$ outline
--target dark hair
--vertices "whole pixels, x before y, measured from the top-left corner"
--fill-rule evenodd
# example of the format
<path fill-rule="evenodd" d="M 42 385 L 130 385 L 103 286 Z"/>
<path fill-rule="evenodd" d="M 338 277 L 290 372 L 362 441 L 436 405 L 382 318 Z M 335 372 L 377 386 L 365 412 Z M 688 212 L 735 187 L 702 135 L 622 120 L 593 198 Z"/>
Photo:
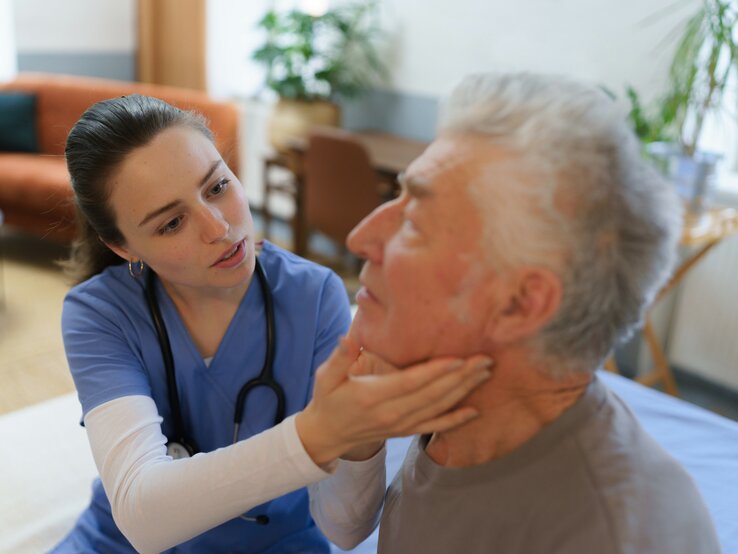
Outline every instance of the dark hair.
<path fill-rule="evenodd" d="M 189 126 L 201 132 L 212 141 L 214 137 L 206 124 L 204 117 L 194 112 L 184 111 L 156 98 L 135 94 L 101 101 L 88 108 L 71 130 L 67 138 L 65 150 L 66 162 L 74 192 L 78 227 L 78 238 L 73 242 L 70 258 L 61 264 L 75 283 L 79 283 L 99 273 L 108 266 L 120 264 L 122 260 L 101 241 L 116 245 L 124 244 L 124 238 L 117 225 L 109 200 L 111 192 L 108 182 L 110 176 L 133 150 L 149 143 L 161 132 L 176 126 Z"/>

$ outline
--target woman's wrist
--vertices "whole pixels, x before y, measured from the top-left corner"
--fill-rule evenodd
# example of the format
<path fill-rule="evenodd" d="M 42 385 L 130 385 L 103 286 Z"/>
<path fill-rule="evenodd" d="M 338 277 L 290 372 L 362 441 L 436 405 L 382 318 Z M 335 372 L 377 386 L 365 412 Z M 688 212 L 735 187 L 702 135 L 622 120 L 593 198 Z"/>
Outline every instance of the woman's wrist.
<path fill-rule="evenodd" d="M 349 461 L 365 461 L 375 456 L 384 446 L 384 441 L 378 441 L 376 442 L 368 443 L 361 445 L 355 447 L 341 455 L 341 459 Z"/>
<path fill-rule="evenodd" d="M 295 424 L 298 436 L 306 452 L 316 465 L 323 466 L 336 460 L 346 450 L 348 450 L 348 446 L 342 448 L 336 441 L 336 437 L 332 435 L 313 414 L 310 403 L 305 409 L 297 414 L 295 418 Z"/>

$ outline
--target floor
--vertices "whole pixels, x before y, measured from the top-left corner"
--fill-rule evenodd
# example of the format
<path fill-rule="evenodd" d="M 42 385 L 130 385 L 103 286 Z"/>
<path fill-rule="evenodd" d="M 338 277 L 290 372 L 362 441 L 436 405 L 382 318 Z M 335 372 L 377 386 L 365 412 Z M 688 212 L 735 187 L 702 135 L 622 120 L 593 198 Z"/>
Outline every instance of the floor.
<path fill-rule="evenodd" d="M 66 248 L 12 231 L 6 227 L 0 230 L 0 346 L 0 415 L 75 390 L 66 365 L 60 331 L 61 304 L 69 286 L 56 262 L 65 256 Z M 738 393 L 700 379 L 692 374 L 677 369 L 675 373 L 683 398 L 738 421 Z M 352 298 L 358 288 L 355 260 L 341 255 L 339 250 L 327 240 L 315 236 L 311 241 L 312 257 L 335 268 L 343 278 Z M 272 226 L 271 240 L 288 248 L 291 241 L 289 226 L 283 222 L 275 221 Z M 261 218 L 255 213 L 256 230 L 261 231 Z"/>
<path fill-rule="evenodd" d="M 59 246 L 12 233 L 6 228 L 2 228 L 0 251 L 1 262 L 0 301 L 4 302 L 0 310 L 0 406 L 0 413 L 6 413 L 74 390 L 73 383 L 66 364 L 60 330 L 60 321 L 62 301 L 68 288 L 60 269 L 55 265 L 55 261 L 63 257 L 66 251 Z"/>

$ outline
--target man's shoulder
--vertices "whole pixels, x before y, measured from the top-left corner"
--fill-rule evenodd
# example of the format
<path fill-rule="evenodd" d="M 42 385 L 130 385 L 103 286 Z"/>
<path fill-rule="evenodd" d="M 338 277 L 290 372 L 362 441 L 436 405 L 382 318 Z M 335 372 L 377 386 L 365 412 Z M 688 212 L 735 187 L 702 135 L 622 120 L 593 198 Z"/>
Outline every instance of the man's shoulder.
<path fill-rule="evenodd" d="M 422 455 L 422 441 L 414 441 L 399 474 L 388 491 L 380 536 L 386 552 L 401 552 L 388 546 L 392 541 L 410 548 L 409 537 L 421 537 L 422 546 L 432 549 L 438 544 L 447 549 L 455 541 L 463 541 L 466 533 L 472 533 L 482 545 L 480 551 L 583 552 L 593 551 L 617 554 L 643 552 L 719 552 L 715 531 L 704 503 L 688 473 L 644 431 L 635 417 L 619 399 L 607 391 L 595 410 L 583 411 L 584 422 L 569 422 L 568 435 L 558 435 L 554 447 L 536 450 L 536 457 L 512 457 L 458 471 L 439 470 L 439 480 Z M 506 463 L 515 460 L 524 462 L 517 464 Z"/>
<path fill-rule="evenodd" d="M 714 527 L 705 504 L 693 480 L 686 470 L 647 433 L 624 401 L 611 391 L 607 391 L 605 403 L 600 411 L 581 431 L 576 439 L 588 484 L 590 501 L 600 505 L 614 543 L 620 545 L 619 552 L 661 551 L 677 552 L 691 552 L 689 544 L 698 548 L 694 552 L 719 552 Z"/>

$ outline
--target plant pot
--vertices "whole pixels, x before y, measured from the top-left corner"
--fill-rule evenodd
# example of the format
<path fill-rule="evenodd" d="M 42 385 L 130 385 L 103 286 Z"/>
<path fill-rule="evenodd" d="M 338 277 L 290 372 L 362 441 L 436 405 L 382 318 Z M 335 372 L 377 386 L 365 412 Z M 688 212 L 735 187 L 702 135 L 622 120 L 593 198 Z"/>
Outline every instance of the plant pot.
<path fill-rule="evenodd" d="M 692 156 L 685 155 L 678 144 L 659 142 L 654 142 L 647 146 L 648 153 L 657 164 L 661 171 L 675 186 L 678 193 L 685 202 L 688 217 L 698 220 L 703 216 L 712 199 L 715 190 L 717 165 L 722 158 L 721 154 L 710 152 L 698 151 Z"/>
<path fill-rule="evenodd" d="M 326 101 L 302 101 L 280 98 L 272 113 L 269 126 L 269 135 L 271 144 L 279 152 L 289 151 L 290 141 L 296 138 L 305 138 L 312 126 L 340 126 L 341 109 L 337 104 Z"/>

